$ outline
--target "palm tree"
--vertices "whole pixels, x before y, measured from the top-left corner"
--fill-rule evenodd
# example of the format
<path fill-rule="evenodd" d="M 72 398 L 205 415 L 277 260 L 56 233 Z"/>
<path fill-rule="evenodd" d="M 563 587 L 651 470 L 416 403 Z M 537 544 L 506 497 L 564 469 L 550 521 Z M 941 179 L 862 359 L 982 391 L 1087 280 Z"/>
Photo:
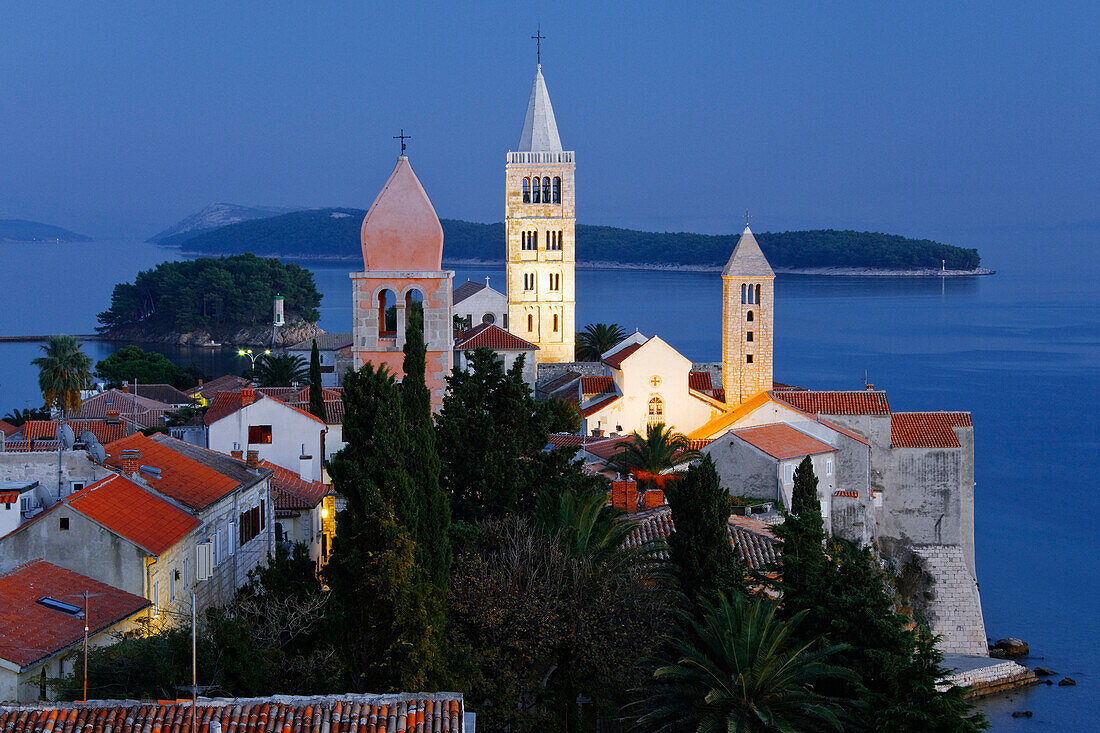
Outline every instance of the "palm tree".
<path fill-rule="evenodd" d="M 569 555 L 590 568 L 598 568 L 604 573 L 626 570 L 638 561 L 651 562 L 655 560 L 649 547 L 627 548 L 624 543 L 636 527 L 634 522 L 621 520 L 618 513 L 609 506 L 605 494 L 596 492 L 580 497 L 570 489 L 555 495 L 544 493 L 540 496 L 536 509 L 535 519 L 550 535 L 558 537 Z"/>
<path fill-rule="evenodd" d="M 583 331 L 578 333 L 575 351 L 575 358 L 580 361 L 600 361 L 601 355 L 623 340 L 627 335 L 618 324 L 611 324 L 598 323 L 587 325 Z"/>
<path fill-rule="evenodd" d="M 13 426 L 18 427 L 30 420 L 49 419 L 49 413 L 45 408 L 31 409 L 23 409 L 15 408 L 2 418 L 6 422 Z"/>
<path fill-rule="evenodd" d="M 686 638 L 669 640 L 678 660 L 657 669 L 645 700 L 639 703 L 647 712 L 638 720 L 642 730 L 658 733 L 669 731 L 806 731 L 842 729 L 840 702 L 814 691 L 815 686 L 833 680 L 858 680 L 852 671 L 826 663 L 826 659 L 842 649 L 844 645 L 822 647 L 818 638 L 804 643 L 794 641 L 794 633 L 806 612 L 801 612 L 785 623 L 776 617 L 777 602 L 735 594 L 734 598 L 722 593 L 715 604 L 703 600 L 701 621 L 693 621 Z"/>
<path fill-rule="evenodd" d="M 253 371 L 253 378 L 259 382 L 260 386 L 267 387 L 290 386 L 296 383 L 303 383 L 309 380 L 308 365 L 302 357 L 290 354 L 272 355 L 266 354 L 255 361 L 256 365 Z"/>
<path fill-rule="evenodd" d="M 43 395 L 46 409 L 56 407 L 61 410 L 62 416 L 79 412 L 81 405 L 80 391 L 90 386 L 92 377 L 92 360 L 80 350 L 80 345 L 73 336 L 60 335 L 49 337 L 47 343 L 41 347 L 45 355 L 32 360 L 32 364 L 39 367 L 39 385 Z"/>
<path fill-rule="evenodd" d="M 656 423 L 647 426 L 645 437 L 635 430 L 627 439 L 616 444 L 621 449 L 615 460 L 616 467 L 624 473 L 634 473 L 643 472 L 652 476 L 657 476 L 676 466 L 698 459 L 701 454 L 691 448 L 691 442 L 687 437 L 668 428 L 662 423 Z"/>

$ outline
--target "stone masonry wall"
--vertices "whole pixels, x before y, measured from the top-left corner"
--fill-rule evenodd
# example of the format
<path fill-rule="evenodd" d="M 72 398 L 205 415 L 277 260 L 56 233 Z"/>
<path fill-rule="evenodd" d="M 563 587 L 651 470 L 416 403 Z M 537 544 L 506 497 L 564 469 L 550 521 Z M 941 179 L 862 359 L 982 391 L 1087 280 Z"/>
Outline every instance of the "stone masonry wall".
<path fill-rule="evenodd" d="M 916 545 L 913 551 L 925 560 L 927 569 L 936 580 L 933 590 L 934 597 L 928 609 L 928 619 L 933 632 L 943 637 L 939 647 L 945 654 L 958 654 L 982 656 L 988 655 L 988 646 L 977 585 L 966 564 L 960 545 Z"/>

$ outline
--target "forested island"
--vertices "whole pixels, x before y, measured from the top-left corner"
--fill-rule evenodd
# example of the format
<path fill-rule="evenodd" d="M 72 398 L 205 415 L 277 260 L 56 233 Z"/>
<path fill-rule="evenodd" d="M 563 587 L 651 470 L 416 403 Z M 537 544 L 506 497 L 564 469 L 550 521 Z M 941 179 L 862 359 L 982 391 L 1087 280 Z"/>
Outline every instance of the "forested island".
<path fill-rule="evenodd" d="M 283 295 L 286 325 L 278 330 L 279 344 L 293 343 L 316 334 L 321 296 L 315 285 L 312 272 L 295 264 L 285 264 L 276 259 L 243 254 L 225 257 L 166 262 L 139 273 L 132 283 L 120 283 L 114 288 L 109 309 L 98 315 L 98 331 L 113 338 L 136 341 L 203 345 L 211 341 L 231 341 L 235 343 L 271 343 L 273 302 L 276 295 Z"/>
<path fill-rule="evenodd" d="M 93 241 L 90 237 L 56 226 L 27 220 L 15 219 L 0 219 L 0 241 L 11 242 L 32 242 L 36 241 L 51 242 L 89 242 Z"/>
<path fill-rule="evenodd" d="M 980 269 L 980 257 L 976 249 L 968 249 L 924 239 L 912 239 L 896 235 L 842 230 L 812 230 L 755 234 L 764 253 L 777 271 L 839 269 L 911 272 L 942 270 L 973 272 Z M 247 251 L 264 255 L 303 259 L 359 259 L 359 231 L 365 212 L 359 209 L 339 208 L 301 211 L 227 225 L 184 240 L 173 239 L 184 251 L 201 254 L 223 254 Z M 582 266 L 720 269 L 728 258 L 737 235 L 708 235 L 688 233 L 659 233 L 577 224 L 577 263 Z M 445 262 L 498 264 L 503 261 L 504 225 L 444 219 Z"/>

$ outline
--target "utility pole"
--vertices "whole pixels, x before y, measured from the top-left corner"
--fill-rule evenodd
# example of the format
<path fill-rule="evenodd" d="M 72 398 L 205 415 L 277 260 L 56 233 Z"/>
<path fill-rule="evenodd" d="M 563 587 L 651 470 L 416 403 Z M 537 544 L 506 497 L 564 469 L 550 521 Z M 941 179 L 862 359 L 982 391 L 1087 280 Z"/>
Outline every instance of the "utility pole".
<path fill-rule="evenodd" d="M 87 589 L 84 593 L 84 631 L 83 654 L 83 692 L 82 701 L 87 703 L 88 661 L 88 638 L 89 634 L 88 599 Z"/>
<path fill-rule="evenodd" d="M 196 723 L 195 719 L 196 713 L 197 691 L 197 669 L 196 616 L 196 601 L 194 589 L 192 590 L 191 599 L 192 645 L 192 694 L 191 717 L 191 733 L 195 733 L 196 729 Z"/>

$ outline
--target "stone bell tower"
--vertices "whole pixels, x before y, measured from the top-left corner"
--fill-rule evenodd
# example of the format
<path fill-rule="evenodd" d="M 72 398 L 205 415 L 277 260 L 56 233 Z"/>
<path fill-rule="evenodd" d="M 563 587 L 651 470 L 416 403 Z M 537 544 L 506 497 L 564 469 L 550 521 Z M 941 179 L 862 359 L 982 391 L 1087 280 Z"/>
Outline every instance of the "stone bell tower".
<path fill-rule="evenodd" d="M 574 151 L 563 151 L 540 63 L 534 79 L 518 150 L 507 154 L 505 227 L 506 233 L 508 320 L 505 326 L 512 333 L 539 346 L 536 359 L 540 362 L 570 362 L 575 358 L 575 222 Z"/>
<path fill-rule="evenodd" d="M 747 225 L 722 273 L 723 291 L 722 376 L 727 406 L 734 408 L 760 392 L 773 389 L 773 327 L 774 273 Z"/>

